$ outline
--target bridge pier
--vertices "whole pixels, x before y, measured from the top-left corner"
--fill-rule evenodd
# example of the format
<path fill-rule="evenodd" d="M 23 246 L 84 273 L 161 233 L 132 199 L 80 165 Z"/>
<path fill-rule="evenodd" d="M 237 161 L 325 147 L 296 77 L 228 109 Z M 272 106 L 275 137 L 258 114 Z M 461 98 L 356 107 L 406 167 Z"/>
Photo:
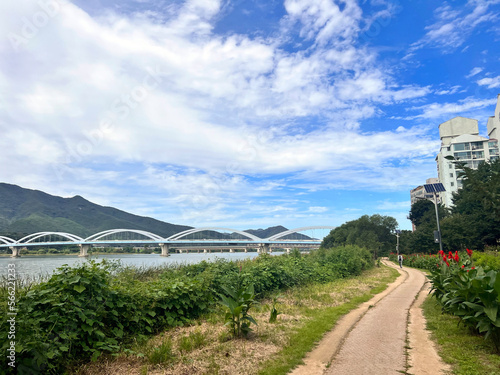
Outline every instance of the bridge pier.
<path fill-rule="evenodd" d="M 89 256 L 88 251 L 90 249 L 91 245 L 84 244 L 80 244 L 79 246 L 80 248 L 80 252 L 79 257 L 85 257 Z"/>
<path fill-rule="evenodd" d="M 20 248 L 18 247 L 8 247 L 12 250 L 12 254 L 11 257 L 14 258 L 20 257 Z"/>
<path fill-rule="evenodd" d="M 161 256 L 167 257 L 170 256 L 169 251 L 169 246 L 170 245 L 161 243 L 159 244 L 161 251 Z"/>
<path fill-rule="evenodd" d="M 258 253 L 268 253 L 270 250 L 270 244 L 266 243 L 262 244 L 260 244 L 258 249 Z"/>

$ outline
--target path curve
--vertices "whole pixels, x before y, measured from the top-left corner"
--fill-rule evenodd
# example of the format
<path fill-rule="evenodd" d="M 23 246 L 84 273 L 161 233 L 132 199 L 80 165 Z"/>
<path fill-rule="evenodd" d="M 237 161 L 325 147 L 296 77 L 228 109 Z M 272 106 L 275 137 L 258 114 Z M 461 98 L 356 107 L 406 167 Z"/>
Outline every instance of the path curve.
<path fill-rule="evenodd" d="M 299 367 L 292 371 L 292 375 L 348 374 L 357 375 L 373 374 L 388 375 L 406 373 L 408 365 L 413 366 L 409 372 L 416 375 L 428 374 L 427 370 L 422 371 L 419 363 L 424 354 L 425 362 L 429 361 L 428 355 L 433 352 L 430 358 L 430 363 L 426 363 L 426 368 L 432 369 L 432 374 L 442 374 L 445 370 L 427 334 L 413 335 L 425 330 L 425 321 L 422 316 L 414 322 L 410 317 L 420 311 L 417 296 L 427 294 L 426 277 L 422 272 L 415 269 L 405 267 L 401 270 L 394 263 L 384 260 L 384 264 L 397 269 L 400 273 L 398 279 L 383 292 L 375 296 L 370 300 L 340 319 L 335 328 L 324 337 L 317 347 L 304 358 L 305 365 Z M 425 348 L 417 356 L 413 355 L 415 350 L 411 349 L 407 352 L 407 339 L 416 349 Z M 407 337 L 407 328 L 411 334 Z"/>

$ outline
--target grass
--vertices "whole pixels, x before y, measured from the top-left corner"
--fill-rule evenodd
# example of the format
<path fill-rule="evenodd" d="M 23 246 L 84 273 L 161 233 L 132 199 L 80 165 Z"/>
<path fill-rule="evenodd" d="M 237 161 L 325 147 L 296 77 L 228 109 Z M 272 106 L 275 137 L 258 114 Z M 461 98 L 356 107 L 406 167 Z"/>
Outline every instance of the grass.
<path fill-rule="evenodd" d="M 213 312 L 196 321 L 192 326 L 174 328 L 144 342 L 139 341 L 133 349 L 135 354 L 123 354 L 117 358 L 103 358 L 95 362 L 84 365 L 76 373 L 83 375 L 128 373 L 169 374 L 219 374 L 272 375 L 285 374 L 302 362 L 303 357 L 312 349 L 325 333 L 331 330 L 340 317 L 385 289 L 389 283 L 395 280 L 399 274 L 396 270 L 384 266 L 365 271 L 361 276 L 338 280 L 325 284 L 315 284 L 282 292 L 277 305 L 280 313 L 275 323 L 270 323 L 269 318 L 273 303 L 272 299 L 262 301 L 251 313 L 258 323 L 247 339 L 233 339 L 224 323 L 224 309 L 220 306 Z"/>
<path fill-rule="evenodd" d="M 459 323 L 459 319 L 454 316 L 441 313 L 441 309 L 436 300 L 429 296 L 423 305 L 424 314 L 427 321 L 427 327 L 432 333 L 433 340 L 438 343 L 438 351 L 444 362 L 450 364 L 453 369 L 453 374 L 458 375 L 487 375 L 500 374 L 500 356 L 496 351 L 493 343 L 474 333 Z"/>

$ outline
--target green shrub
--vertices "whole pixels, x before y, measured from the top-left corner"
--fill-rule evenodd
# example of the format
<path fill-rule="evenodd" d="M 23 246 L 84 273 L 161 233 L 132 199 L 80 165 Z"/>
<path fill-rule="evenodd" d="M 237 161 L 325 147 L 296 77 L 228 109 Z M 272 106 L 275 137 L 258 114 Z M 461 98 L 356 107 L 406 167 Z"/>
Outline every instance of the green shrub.
<path fill-rule="evenodd" d="M 91 261 L 75 267 L 63 266 L 54 273 L 51 278 L 34 285 L 18 285 L 16 296 L 18 312 L 16 323 L 16 353 L 17 373 L 62 373 L 74 364 L 96 358 L 103 353 L 116 353 L 128 345 L 134 337 L 155 333 L 165 328 L 188 323 L 215 306 L 221 293 L 237 301 L 241 296 L 247 303 L 255 298 L 253 294 L 261 298 L 274 294 L 278 290 L 314 282 L 328 282 L 338 278 L 357 274 L 374 265 L 369 251 L 353 246 L 339 248 L 317 250 L 308 255 L 298 254 L 275 256 L 263 254 L 255 259 L 236 262 L 220 260 L 176 267 L 131 268 L 112 263 L 98 263 Z M 7 311 L 7 288 L 3 283 L 0 287 L 0 305 L 3 311 Z M 235 285 L 240 285 L 242 293 L 231 295 L 227 290 Z M 167 358 L 167 343 L 165 347 L 152 356 Z M 8 332 L 7 318 L 0 321 L 0 332 Z M 0 344 L 0 348 L 5 354 L 10 344 L 4 339 Z M 2 356 L 1 367 L 6 368 L 6 356 Z M 240 325 L 241 332 L 248 327 Z"/>
<path fill-rule="evenodd" d="M 481 266 L 486 269 L 500 270 L 500 254 L 496 251 L 489 251 L 485 252 L 474 252 L 473 257 L 476 266 Z"/>
<path fill-rule="evenodd" d="M 481 267 L 472 266 L 472 260 L 465 253 L 453 255 L 450 251 L 448 256 L 443 254 L 438 266 L 430 269 L 431 273 L 429 277 L 432 283 L 432 293 L 442 307 L 444 312 L 458 316 L 463 324 L 492 339 L 498 351 L 500 344 L 500 277 L 499 272 L 492 270 L 486 271 Z"/>

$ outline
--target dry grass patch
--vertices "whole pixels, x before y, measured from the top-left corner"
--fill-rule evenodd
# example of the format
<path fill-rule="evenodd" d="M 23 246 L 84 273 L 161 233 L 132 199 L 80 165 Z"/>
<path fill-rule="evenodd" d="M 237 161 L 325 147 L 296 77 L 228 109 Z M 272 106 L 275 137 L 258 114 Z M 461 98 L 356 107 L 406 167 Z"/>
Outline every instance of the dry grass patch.
<path fill-rule="evenodd" d="M 258 323 L 246 339 L 234 339 L 223 322 L 224 313 L 222 307 L 193 326 L 175 328 L 164 332 L 133 348 L 137 354 L 122 355 L 116 358 L 104 357 L 95 362 L 81 367 L 76 374 L 81 375 L 169 374 L 182 375 L 214 374 L 227 375 L 241 374 L 250 375 L 258 374 L 269 361 L 280 356 L 282 351 L 294 344 L 294 335 L 313 320 L 322 311 L 332 307 L 341 305 L 370 291 L 373 287 L 382 284 L 381 280 L 388 277 L 391 271 L 386 266 L 366 271 L 361 277 L 339 280 L 325 284 L 319 284 L 296 288 L 283 292 L 276 306 L 279 313 L 276 323 L 268 323 L 273 300 L 263 300 L 251 313 Z"/>

